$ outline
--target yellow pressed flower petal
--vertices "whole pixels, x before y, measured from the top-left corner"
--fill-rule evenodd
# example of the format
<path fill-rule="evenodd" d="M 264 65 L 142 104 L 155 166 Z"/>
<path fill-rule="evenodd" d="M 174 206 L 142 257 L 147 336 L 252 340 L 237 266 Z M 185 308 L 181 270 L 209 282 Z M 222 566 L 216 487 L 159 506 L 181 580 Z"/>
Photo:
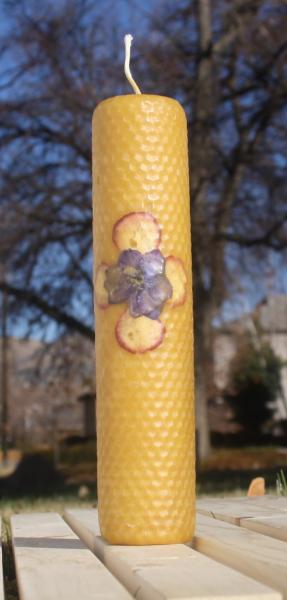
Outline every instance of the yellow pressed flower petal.
<path fill-rule="evenodd" d="M 98 307 L 102 308 L 106 308 L 109 306 L 108 293 L 104 286 L 106 276 L 106 272 L 109 266 L 103 263 L 99 265 L 99 266 L 96 272 L 95 281 L 95 296 Z"/>
<path fill-rule="evenodd" d="M 170 306 L 175 307 L 180 305 L 185 302 L 186 294 L 186 289 L 187 277 L 182 260 L 174 256 L 170 256 L 166 258 L 165 271 L 167 277 L 171 284 L 173 289 L 173 293 L 171 298 L 167 302 Z"/>
<path fill-rule="evenodd" d="M 116 326 L 116 337 L 120 345 L 126 350 L 132 353 L 144 353 L 152 350 L 158 347 L 162 343 L 166 329 L 160 320 L 153 320 L 145 316 L 142 316 L 135 318 L 130 315 L 129 311 L 126 311 L 120 318 Z"/>
<path fill-rule="evenodd" d="M 145 253 L 157 248 L 160 242 L 160 228 L 155 218 L 149 212 L 134 212 L 126 215 L 115 224 L 113 231 L 113 240 L 120 251 L 131 249 L 137 250 L 140 252 Z"/>

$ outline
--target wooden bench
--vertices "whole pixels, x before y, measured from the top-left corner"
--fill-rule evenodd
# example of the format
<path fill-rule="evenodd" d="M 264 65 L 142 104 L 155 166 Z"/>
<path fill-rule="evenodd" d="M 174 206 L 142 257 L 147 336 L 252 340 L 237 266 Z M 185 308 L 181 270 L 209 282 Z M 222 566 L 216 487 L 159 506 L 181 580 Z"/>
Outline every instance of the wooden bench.
<path fill-rule="evenodd" d="M 203 499 L 198 501 L 196 533 L 190 545 L 148 546 L 136 547 L 108 545 L 100 535 L 96 509 L 85 510 L 81 509 L 67 510 L 63 516 L 53 513 L 14 515 L 11 520 L 11 529 L 18 591 L 20 600 L 106 600 L 136 598 L 140 600 L 183 600 L 194 599 L 225 600 L 237 598 L 241 600 L 287 600 L 287 497 L 265 497 L 225 499 Z M 0 600 L 4 599 L 3 584 L 0 575 Z"/>

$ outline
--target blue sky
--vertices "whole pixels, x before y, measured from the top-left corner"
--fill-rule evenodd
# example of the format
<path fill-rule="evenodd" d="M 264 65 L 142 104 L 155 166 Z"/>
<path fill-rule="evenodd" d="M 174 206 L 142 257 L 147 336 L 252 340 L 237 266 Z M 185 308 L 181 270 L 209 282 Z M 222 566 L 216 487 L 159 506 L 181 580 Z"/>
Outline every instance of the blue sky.
<path fill-rule="evenodd" d="M 259 277 L 255 280 L 252 274 L 246 273 L 241 282 L 242 290 L 237 292 L 233 297 L 224 304 L 222 311 L 222 320 L 238 318 L 243 312 L 249 312 L 264 296 L 270 293 L 287 293 L 287 271 L 281 255 L 271 252 L 266 268 L 270 270 L 271 275 L 267 280 Z M 137 54 L 137 33 L 146 29 L 146 36 L 150 35 L 147 28 L 147 17 L 158 11 L 166 4 L 166 0 L 146 0 L 143 4 L 142 0 L 100 0 L 95 3 L 95 11 L 108 11 L 112 30 L 113 24 L 117 22 L 117 29 L 123 42 L 119 45 L 119 53 L 124 61 L 124 49 L 123 38 L 125 33 L 131 33 L 134 37 L 133 51 Z M 0 32 L 9 29 L 10 23 L 3 2 L 0 5 Z M 17 321 L 13 328 L 13 333 L 20 336 L 25 333 L 25 324 L 22 318 Z M 47 334 L 49 339 L 54 338 L 56 330 L 55 326 L 52 322 L 48 327 Z M 61 0 L 44 0 L 44 6 L 50 5 L 54 8 L 60 5 Z M 33 2 L 37 4 L 36 0 L 27 0 L 27 5 Z M 140 86 L 144 88 L 144 82 L 138 82 Z M 41 2 L 39 6 L 41 11 Z"/>

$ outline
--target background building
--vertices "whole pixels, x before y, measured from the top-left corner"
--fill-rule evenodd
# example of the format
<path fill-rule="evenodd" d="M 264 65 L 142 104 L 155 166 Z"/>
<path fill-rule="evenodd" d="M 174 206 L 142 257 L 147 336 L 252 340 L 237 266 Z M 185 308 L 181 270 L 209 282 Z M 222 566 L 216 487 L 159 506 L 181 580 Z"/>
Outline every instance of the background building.
<path fill-rule="evenodd" d="M 216 403 L 217 419 L 221 414 L 221 426 L 226 429 L 233 430 L 234 424 L 227 423 L 231 416 L 230 410 L 225 404 L 221 396 L 226 388 L 228 381 L 230 363 L 236 354 L 239 336 L 246 332 L 256 335 L 257 327 L 263 340 L 268 341 L 276 354 L 285 363 L 281 371 L 282 381 L 282 393 L 278 395 L 274 409 L 274 420 L 278 422 L 287 418 L 287 295 L 273 295 L 267 297 L 261 302 L 256 307 L 252 313 L 244 315 L 241 319 L 227 323 L 217 331 L 215 337 L 214 368 L 215 385 L 219 393 Z M 276 433 L 276 426 L 273 431 Z"/>
<path fill-rule="evenodd" d="M 74 335 L 63 337 L 51 344 L 29 339 L 9 338 L 8 343 L 7 395 L 8 411 L 8 439 L 10 443 L 27 446 L 45 443 L 52 444 L 55 436 L 64 437 L 74 435 L 85 436 L 87 432 L 85 403 L 80 403 L 78 398 L 88 394 L 93 397 L 95 388 L 94 381 L 94 353 L 93 344 L 81 336 Z"/>

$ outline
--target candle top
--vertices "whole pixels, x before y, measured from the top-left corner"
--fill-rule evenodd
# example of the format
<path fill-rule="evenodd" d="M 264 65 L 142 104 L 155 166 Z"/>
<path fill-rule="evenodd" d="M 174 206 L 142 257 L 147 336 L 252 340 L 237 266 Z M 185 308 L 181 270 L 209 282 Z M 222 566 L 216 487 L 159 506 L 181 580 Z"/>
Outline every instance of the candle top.
<path fill-rule="evenodd" d="M 100 113 L 104 108 L 107 112 L 117 109 L 121 115 L 131 110 L 137 112 L 148 115 L 153 113 L 159 115 L 164 112 L 170 112 L 170 118 L 183 118 L 186 122 L 186 117 L 184 109 L 178 101 L 168 96 L 153 94 L 140 94 L 134 94 L 118 95 L 110 97 L 100 102 L 95 109 L 94 115 Z"/>
<path fill-rule="evenodd" d="M 131 94 L 117 95 L 106 99 L 100 102 L 96 108 L 94 114 L 104 106 L 108 108 L 109 103 L 124 110 L 126 109 L 135 108 L 143 113 L 159 113 L 163 110 L 170 110 L 173 116 L 180 112 L 186 121 L 185 113 L 182 107 L 178 101 L 172 98 L 163 95 L 151 94 L 142 94 L 138 86 L 132 76 L 130 69 L 130 61 L 131 45 L 133 38 L 131 34 L 126 34 L 124 38 L 125 48 L 125 57 L 124 70 L 126 77 L 135 93 Z"/>

